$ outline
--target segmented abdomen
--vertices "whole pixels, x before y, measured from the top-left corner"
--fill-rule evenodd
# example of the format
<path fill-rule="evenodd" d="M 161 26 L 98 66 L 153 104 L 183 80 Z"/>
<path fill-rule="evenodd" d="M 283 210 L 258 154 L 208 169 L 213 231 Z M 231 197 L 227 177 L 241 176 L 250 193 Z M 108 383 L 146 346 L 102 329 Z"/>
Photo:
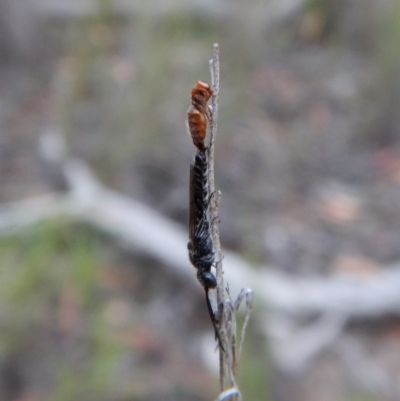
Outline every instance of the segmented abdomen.
<path fill-rule="evenodd" d="M 204 139 L 205 140 L 207 129 L 207 120 L 204 114 L 197 109 L 193 107 L 188 110 L 188 127 L 194 144 L 200 151 L 205 149 Z"/>

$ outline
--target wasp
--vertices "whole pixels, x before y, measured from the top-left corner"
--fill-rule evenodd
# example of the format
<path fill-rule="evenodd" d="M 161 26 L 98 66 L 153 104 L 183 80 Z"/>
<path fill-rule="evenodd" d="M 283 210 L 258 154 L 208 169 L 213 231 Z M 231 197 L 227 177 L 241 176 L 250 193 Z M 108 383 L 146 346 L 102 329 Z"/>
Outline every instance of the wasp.
<path fill-rule="evenodd" d="M 204 141 L 207 133 L 207 126 L 210 121 L 211 123 L 211 113 L 207 105 L 207 103 L 213 94 L 212 90 L 207 83 L 199 80 L 192 90 L 191 95 L 191 106 L 188 111 L 188 116 L 187 121 L 188 125 L 188 129 L 191 135 L 194 145 L 200 150 L 205 150 L 206 148 Z"/>
<path fill-rule="evenodd" d="M 207 218 L 207 214 L 209 199 L 208 172 L 208 164 L 207 155 L 205 151 L 198 151 L 195 157 L 195 161 L 193 165 L 191 165 L 190 186 L 191 188 L 191 201 L 193 204 L 193 209 L 195 213 L 195 218 L 194 222 L 195 224 L 199 222 L 204 218 L 208 221 Z"/>
<path fill-rule="evenodd" d="M 218 322 L 213 310 L 209 297 L 209 290 L 216 288 L 217 284 L 216 278 L 210 270 L 215 261 L 215 257 L 210 225 L 208 215 L 208 207 L 210 198 L 208 184 L 208 165 L 207 154 L 205 150 L 199 150 L 196 155 L 194 163 L 190 167 L 190 197 L 189 208 L 190 212 L 189 223 L 189 241 L 187 246 L 189 253 L 189 258 L 191 263 L 197 270 L 197 279 L 205 290 L 207 306 L 214 328 L 216 336 L 221 347 L 222 347 L 221 341 L 217 325 Z"/>
<path fill-rule="evenodd" d="M 189 241 L 188 246 L 189 254 L 189 258 L 192 264 L 198 271 L 197 275 L 200 282 L 204 288 L 216 288 L 216 280 L 210 271 L 215 259 L 208 215 L 209 192 L 208 185 L 208 164 L 206 151 L 198 151 L 195 157 L 195 162 L 190 167 L 190 203 L 189 207 L 190 211 L 189 224 Z"/>

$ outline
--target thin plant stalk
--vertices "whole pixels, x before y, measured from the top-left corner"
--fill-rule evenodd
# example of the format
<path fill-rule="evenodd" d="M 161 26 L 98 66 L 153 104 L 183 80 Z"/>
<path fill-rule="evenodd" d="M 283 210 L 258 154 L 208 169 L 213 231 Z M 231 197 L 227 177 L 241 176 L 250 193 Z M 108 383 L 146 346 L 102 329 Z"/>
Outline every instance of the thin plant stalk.
<path fill-rule="evenodd" d="M 225 292 L 223 276 L 222 255 L 219 235 L 218 212 L 219 197 L 215 191 L 214 166 L 214 150 L 217 130 L 218 114 L 219 92 L 220 75 L 219 60 L 219 47 L 216 42 L 213 47 L 213 57 L 210 61 L 211 82 L 213 93 L 211 101 L 211 112 L 212 118 L 210 130 L 210 141 L 208 149 L 209 155 L 209 179 L 210 193 L 212 197 L 210 201 L 210 220 L 214 223 L 211 230 L 216 258 L 217 303 L 219 326 L 221 340 L 223 348 L 226 350 L 227 346 L 224 318 L 224 304 Z M 226 371 L 224 351 L 219 347 L 220 374 L 220 386 L 222 392 L 225 388 L 225 381 Z"/>

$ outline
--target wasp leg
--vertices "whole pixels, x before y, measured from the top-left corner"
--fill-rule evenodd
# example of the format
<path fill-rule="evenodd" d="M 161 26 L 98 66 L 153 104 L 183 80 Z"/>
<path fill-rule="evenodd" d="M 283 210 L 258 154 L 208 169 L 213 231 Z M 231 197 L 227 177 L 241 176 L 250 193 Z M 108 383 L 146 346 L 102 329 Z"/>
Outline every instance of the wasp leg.
<path fill-rule="evenodd" d="M 209 313 L 214 329 L 215 333 L 215 337 L 218 341 L 219 347 L 225 352 L 226 352 L 223 346 L 218 327 L 218 321 L 214 313 L 209 297 L 209 292 L 208 288 L 205 288 L 207 306 Z"/>

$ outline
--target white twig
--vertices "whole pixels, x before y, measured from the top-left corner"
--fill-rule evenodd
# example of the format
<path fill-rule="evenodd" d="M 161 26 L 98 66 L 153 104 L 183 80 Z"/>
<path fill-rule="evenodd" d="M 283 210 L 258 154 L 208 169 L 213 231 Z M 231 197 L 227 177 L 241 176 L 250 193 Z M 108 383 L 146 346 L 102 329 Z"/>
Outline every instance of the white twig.
<path fill-rule="evenodd" d="M 238 310 L 243 299 L 244 296 L 246 300 L 246 308 L 245 319 L 241 331 L 239 347 L 237 361 L 239 361 L 241 354 L 243 346 L 245 335 L 250 318 L 252 310 L 253 304 L 253 291 L 250 289 L 242 289 L 236 301 L 235 302 L 235 311 L 239 311 Z"/>
<path fill-rule="evenodd" d="M 319 352 L 335 340 L 349 320 L 362 318 L 373 319 L 388 315 L 400 315 L 400 262 L 377 272 L 374 277 L 338 276 L 327 278 L 295 278 L 262 265 L 256 270 L 233 252 L 224 251 L 224 262 L 229 268 L 229 284 L 232 292 L 239 292 L 245 281 L 258 295 L 259 312 L 267 311 L 259 321 L 266 335 L 273 339 L 273 352 L 279 365 L 284 369 L 293 371 L 302 369 Z M 187 241 L 187 232 L 179 225 L 167 219 L 154 210 L 143 204 L 102 186 L 84 162 L 68 159 L 64 165 L 64 173 L 71 189 L 67 194 L 50 194 L 39 198 L 22 201 L 0 206 L 0 235 L 10 235 L 24 230 L 37 223 L 65 215 L 87 222 L 113 236 L 119 244 L 128 249 L 137 249 L 158 259 L 175 271 L 179 276 L 192 277 L 192 270 L 188 268 L 186 251 L 181 245 Z M 317 316 L 321 317 L 301 330 L 295 322 Z M 309 343 L 313 337 L 318 339 L 318 347 L 308 347 L 307 353 L 303 349 L 303 345 Z M 279 324 L 284 316 L 287 324 Z"/>
<path fill-rule="evenodd" d="M 56 193 L 21 201 L 0 205 L 0 235 L 10 235 L 21 231 L 34 224 L 61 216 L 65 214 L 87 221 L 106 232 L 114 235 L 119 244 L 146 252 L 176 270 L 177 274 L 192 277 L 192 271 L 188 268 L 186 250 L 181 245 L 187 238 L 186 230 L 180 225 L 166 218 L 153 209 L 124 195 L 95 183 L 97 191 L 91 191 L 85 201 L 73 191 L 64 195 Z M 371 277 L 365 277 L 350 275 L 333 276 L 328 278 L 300 278 L 277 272 L 269 266 L 260 266 L 255 270 L 237 254 L 224 250 L 224 261 L 229 267 L 229 280 L 230 290 L 239 292 L 245 280 L 258 295 L 259 306 L 272 312 L 300 318 L 336 312 L 344 315 L 347 319 L 362 318 L 375 318 L 389 314 L 400 315 L 400 262 L 384 268 Z M 75 174 L 80 174 L 80 169 L 76 167 Z M 80 177 L 70 177 L 74 181 Z"/>

